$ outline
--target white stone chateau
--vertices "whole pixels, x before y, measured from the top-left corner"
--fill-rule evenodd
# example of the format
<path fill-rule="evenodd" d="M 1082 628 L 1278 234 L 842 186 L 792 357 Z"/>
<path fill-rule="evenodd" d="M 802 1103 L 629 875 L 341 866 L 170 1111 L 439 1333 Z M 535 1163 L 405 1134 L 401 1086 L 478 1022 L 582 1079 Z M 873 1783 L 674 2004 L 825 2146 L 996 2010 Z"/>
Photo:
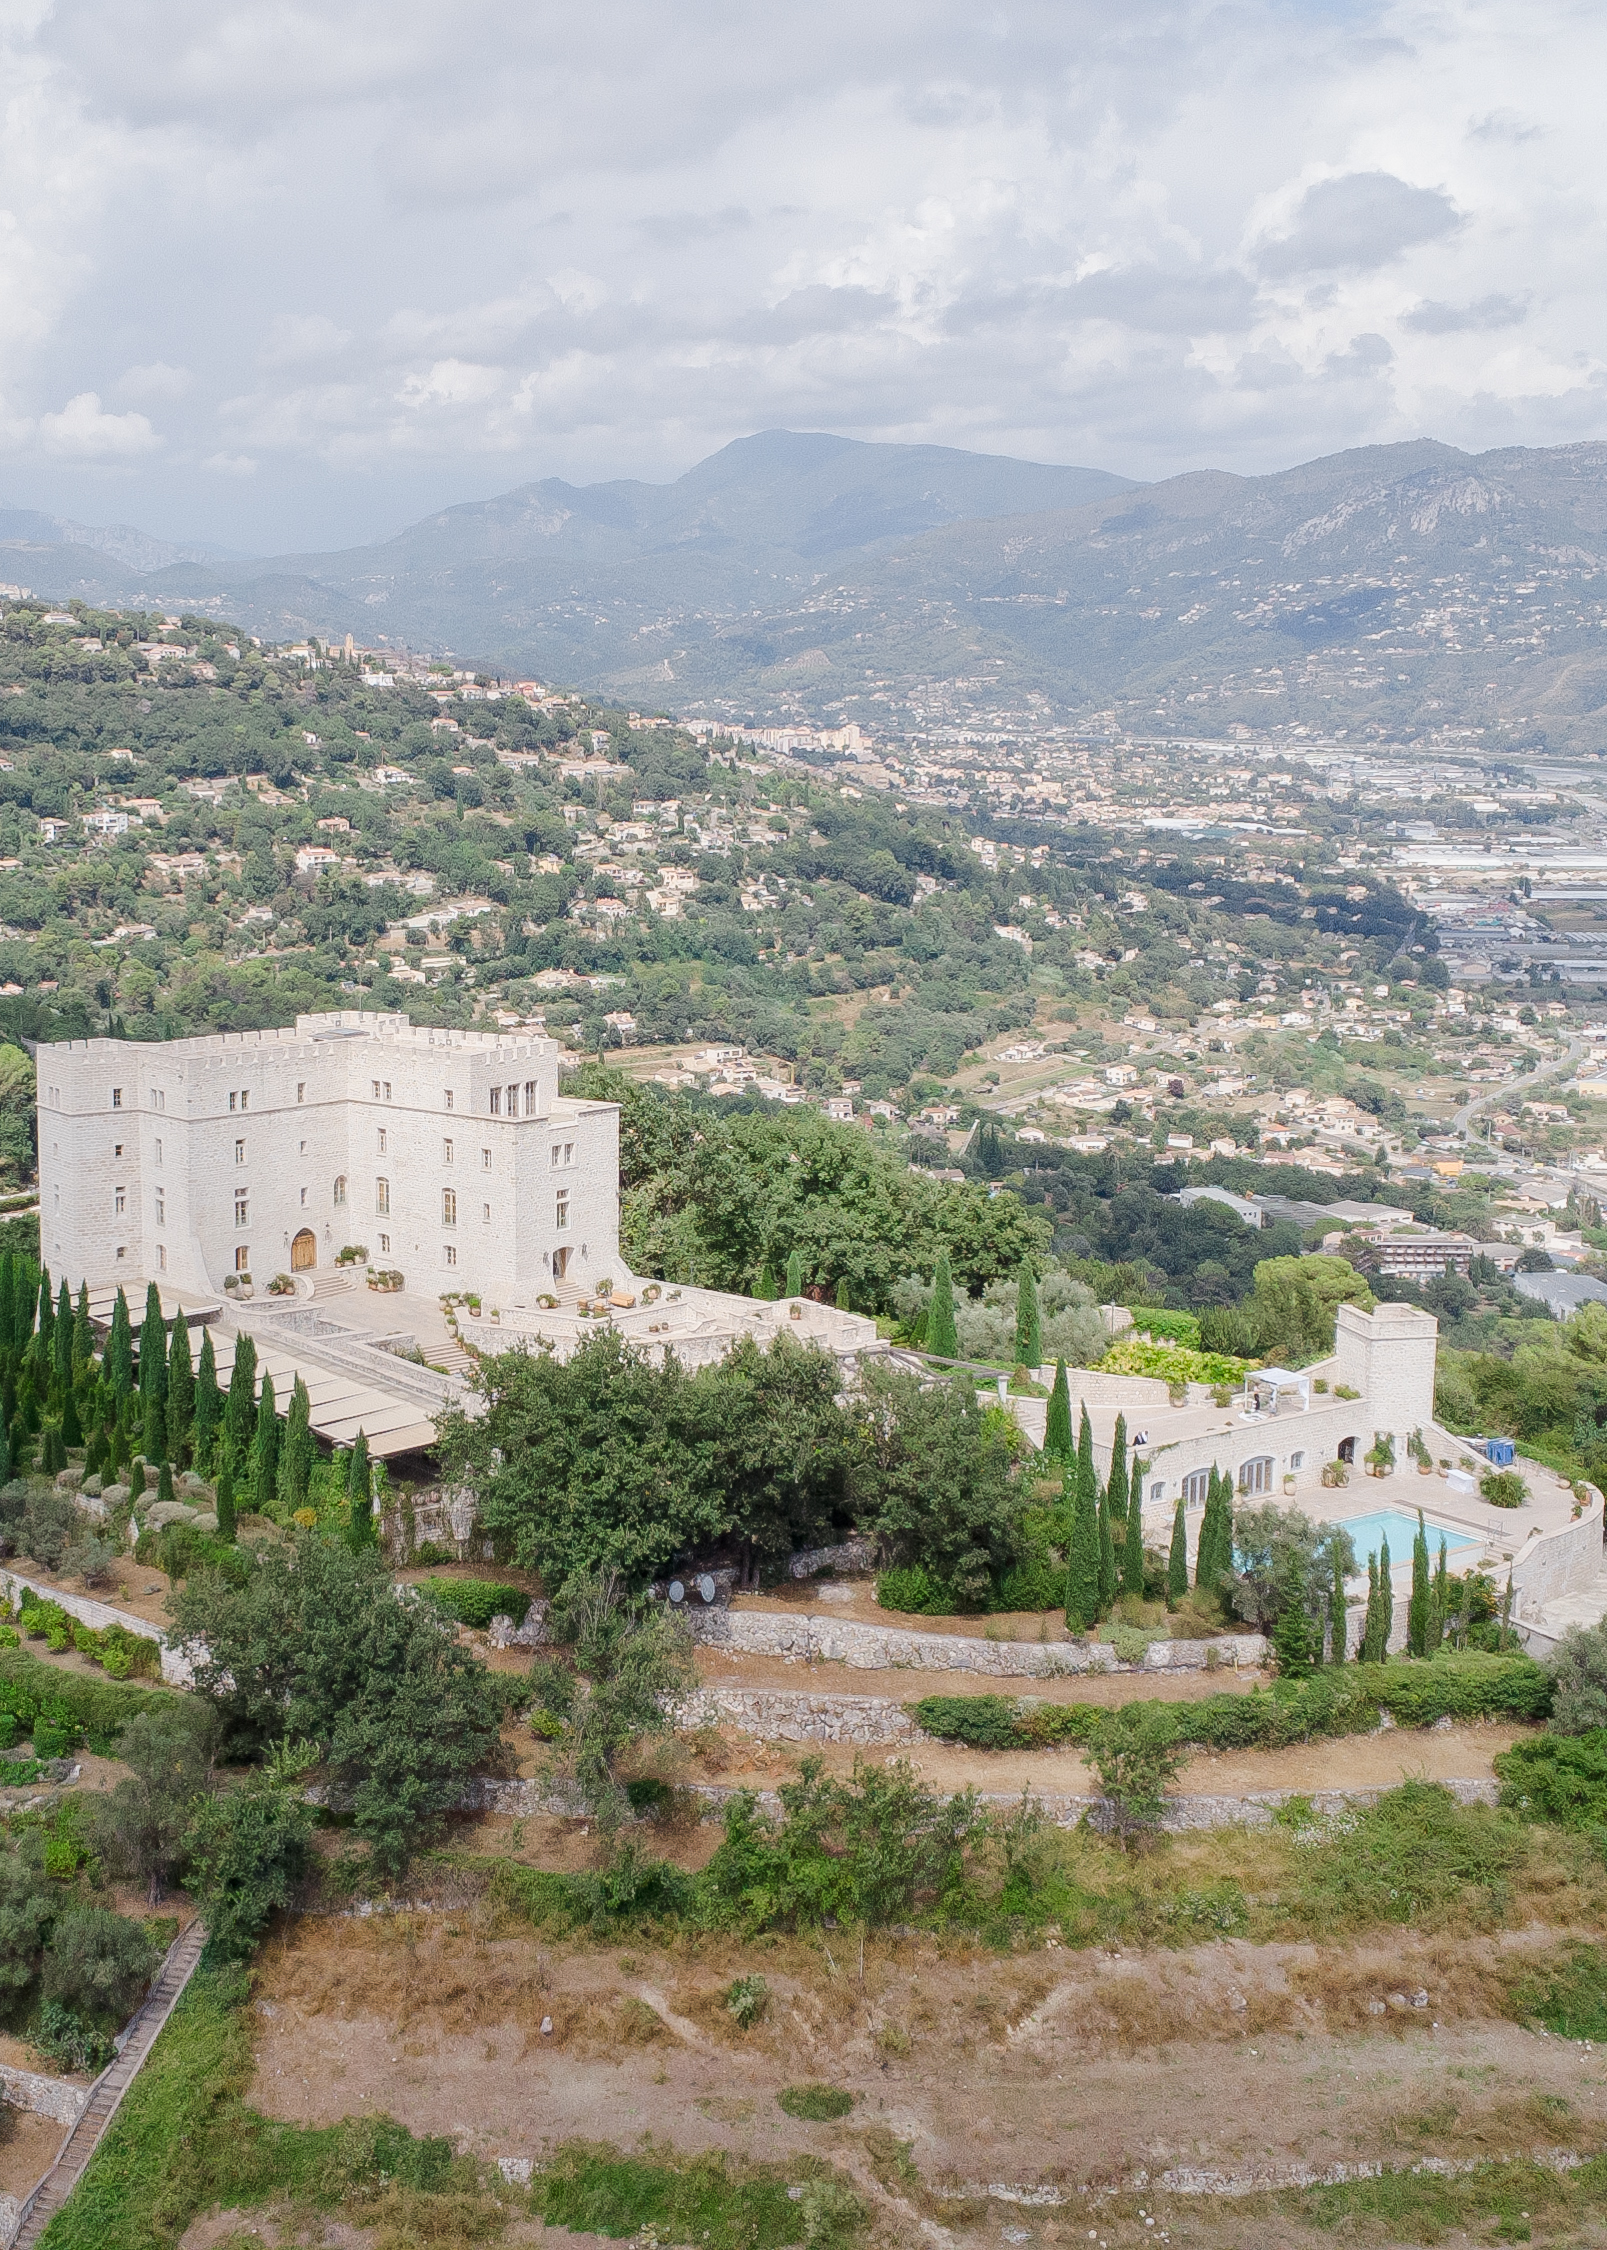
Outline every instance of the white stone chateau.
<path fill-rule="evenodd" d="M 618 1107 L 560 1095 L 557 1043 L 544 1038 L 416 1027 L 403 1015 L 356 1011 L 299 1017 L 294 1028 L 204 1036 L 160 1044 L 101 1039 L 50 1045 L 38 1055 L 42 1254 L 52 1270 L 103 1285 L 156 1279 L 176 1290 L 215 1295 L 232 1275 L 252 1275 L 259 1290 L 274 1274 L 329 1268 L 343 1247 L 364 1246 L 373 1265 L 397 1269 L 422 1293 L 469 1289 L 495 1301 L 530 1301 L 564 1283 L 584 1290 L 618 1278 Z"/>

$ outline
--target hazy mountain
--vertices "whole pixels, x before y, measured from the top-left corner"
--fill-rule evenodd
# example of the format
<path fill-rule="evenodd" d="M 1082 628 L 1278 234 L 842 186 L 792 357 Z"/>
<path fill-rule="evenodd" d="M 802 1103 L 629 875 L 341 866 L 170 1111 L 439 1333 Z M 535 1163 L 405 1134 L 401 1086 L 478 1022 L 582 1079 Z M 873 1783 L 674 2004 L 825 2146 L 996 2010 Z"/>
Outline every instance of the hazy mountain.
<path fill-rule="evenodd" d="M 671 484 L 544 482 L 428 517 L 391 540 L 337 554 L 169 563 L 138 578 L 139 599 L 216 599 L 256 631 L 345 633 L 438 649 L 675 708 L 944 730 L 1111 711 L 1127 723 L 1204 731 L 1294 723 L 1366 736 L 1476 730 L 1469 738 L 1607 750 L 1607 445 L 1471 454 L 1430 441 L 1355 450 L 1255 479 L 1205 469 L 1142 488 L 1102 473 L 950 451 L 773 432 L 730 445 Z M 113 567 L 80 544 L 67 549 L 82 581 Z M 31 584 L 63 595 L 78 588 L 34 565 Z"/>
<path fill-rule="evenodd" d="M 69 571 L 76 575 L 88 574 L 108 584 L 127 585 L 130 571 L 141 575 L 178 564 L 246 560 L 238 551 L 205 542 L 175 543 L 158 539 L 130 525 L 90 526 L 39 511 L 0 505 L 0 551 L 12 565 L 19 549 L 44 556 L 51 572 Z M 51 578 L 49 591 L 64 591 L 55 576 Z M 85 565 L 84 555 L 100 558 Z M 58 550 L 72 551 L 57 560 Z"/>

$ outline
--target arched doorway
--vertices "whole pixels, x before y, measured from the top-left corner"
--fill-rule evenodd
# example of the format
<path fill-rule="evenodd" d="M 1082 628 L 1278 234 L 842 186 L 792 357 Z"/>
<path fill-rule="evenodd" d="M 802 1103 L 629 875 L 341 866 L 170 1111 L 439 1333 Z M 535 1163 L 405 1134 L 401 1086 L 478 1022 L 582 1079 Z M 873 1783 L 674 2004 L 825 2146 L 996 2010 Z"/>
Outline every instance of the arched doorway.
<path fill-rule="evenodd" d="M 314 1268 L 316 1264 L 316 1237 L 310 1229 L 303 1229 L 294 1236 L 291 1245 L 291 1271 L 302 1271 Z"/>

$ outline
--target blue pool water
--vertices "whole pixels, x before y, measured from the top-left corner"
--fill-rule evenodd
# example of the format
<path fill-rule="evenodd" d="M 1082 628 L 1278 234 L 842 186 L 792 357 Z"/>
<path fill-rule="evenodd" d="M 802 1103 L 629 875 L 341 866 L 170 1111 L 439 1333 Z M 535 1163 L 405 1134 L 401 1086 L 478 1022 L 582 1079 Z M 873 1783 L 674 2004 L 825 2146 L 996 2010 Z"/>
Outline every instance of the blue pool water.
<path fill-rule="evenodd" d="M 1351 1535 L 1359 1568 L 1364 1569 L 1369 1555 L 1377 1553 L 1384 1538 L 1388 1538 L 1392 1566 L 1410 1560 L 1417 1527 L 1415 1514 L 1409 1515 L 1399 1510 L 1381 1509 L 1362 1516 L 1343 1520 L 1342 1527 Z M 1437 1555 L 1442 1535 L 1449 1555 L 1477 1542 L 1472 1536 L 1447 1528 L 1441 1529 L 1431 1519 L 1425 1519 L 1431 1561 Z"/>

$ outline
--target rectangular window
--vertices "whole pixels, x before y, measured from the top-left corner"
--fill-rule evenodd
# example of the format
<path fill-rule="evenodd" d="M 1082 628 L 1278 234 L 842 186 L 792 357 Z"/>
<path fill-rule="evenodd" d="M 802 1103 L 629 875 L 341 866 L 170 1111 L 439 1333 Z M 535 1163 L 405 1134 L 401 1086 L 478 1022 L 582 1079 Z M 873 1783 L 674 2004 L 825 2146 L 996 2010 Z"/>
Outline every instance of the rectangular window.
<path fill-rule="evenodd" d="M 245 1151 L 246 1145 L 243 1139 L 237 1138 L 234 1145 L 235 1149 L 235 1161 L 237 1165 L 242 1165 L 246 1162 Z"/>
<path fill-rule="evenodd" d="M 300 1207 L 304 1208 L 307 1206 L 308 1194 L 308 1190 L 304 1185 L 300 1190 Z"/>
<path fill-rule="evenodd" d="M 344 1175 L 336 1177 L 333 1186 L 333 1205 L 338 1208 L 345 1206 L 347 1199 L 347 1181 Z"/>
<path fill-rule="evenodd" d="M 491 1205 L 488 1203 L 484 1203 L 482 1209 L 483 1222 L 489 1224 L 491 1219 Z"/>
<path fill-rule="evenodd" d="M 489 1094 L 489 1109 L 491 1115 L 498 1117 L 501 1113 L 501 1100 L 502 1096 L 500 1087 L 491 1087 Z"/>
<path fill-rule="evenodd" d="M 380 1127 L 377 1131 L 377 1144 L 378 1152 L 383 1154 L 388 1152 L 388 1129 Z"/>
<path fill-rule="evenodd" d="M 1207 1496 L 1209 1484 L 1209 1471 L 1201 1470 L 1192 1473 L 1183 1480 L 1182 1494 L 1186 1507 L 1203 1506 Z"/>
<path fill-rule="evenodd" d="M 380 1178 L 376 1180 L 376 1212 L 381 1215 L 388 1215 L 390 1210 L 390 1191 L 388 1179 Z"/>
<path fill-rule="evenodd" d="M 525 1081 L 524 1092 L 524 1100 L 525 1112 L 527 1116 L 535 1114 L 537 1103 L 537 1080 Z"/>
<path fill-rule="evenodd" d="M 380 1097 L 380 1080 L 375 1080 L 371 1082 L 372 1090 L 372 1098 L 377 1101 Z"/>
<path fill-rule="evenodd" d="M 126 1191 L 120 1187 L 114 1190 L 114 1215 L 123 1215 L 126 1209 Z"/>
<path fill-rule="evenodd" d="M 391 1250 L 391 1245 L 389 1235 L 382 1233 L 379 1237 L 379 1246 L 382 1254 L 389 1255 Z"/>
<path fill-rule="evenodd" d="M 562 1230 L 568 1228 L 570 1212 L 570 1198 L 568 1190 L 558 1191 L 555 1201 L 555 1224 L 557 1229 Z"/>
<path fill-rule="evenodd" d="M 235 1270 L 239 1273 L 247 1273 L 250 1269 L 250 1256 L 248 1247 L 243 1245 L 236 1245 L 234 1256 Z"/>
<path fill-rule="evenodd" d="M 1289 1472 L 1294 1473 L 1300 1471 L 1304 1465 L 1304 1451 L 1296 1451 L 1290 1455 L 1288 1464 Z"/>
<path fill-rule="evenodd" d="M 298 1104 L 303 1103 L 305 1098 L 305 1082 L 298 1082 L 296 1096 Z"/>
<path fill-rule="evenodd" d="M 126 1258 L 126 1245 L 119 1245 L 116 1249 L 116 1257 L 120 1262 Z"/>
<path fill-rule="evenodd" d="M 561 1151 L 560 1144 L 553 1144 L 550 1151 L 550 1168 L 557 1168 L 561 1161 Z"/>
<path fill-rule="evenodd" d="M 159 1244 L 157 1248 L 157 1254 L 159 1271 L 165 1272 L 167 1268 L 167 1253 L 165 1245 Z"/>
<path fill-rule="evenodd" d="M 391 1082 L 385 1081 L 383 1084 L 383 1098 L 388 1103 L 392 1098 L 392 1091 Z"/>
<path fill-rule="evenodd" d="M 517 1084 L 511 1084 L 506 1088 L 507 1114 L 511 1117 L 516 1117 L 518 1113 L 518 1098 L 519 1090 Z"/>
<path fill-rule="evenodd" d="M 120 1109 L 122 1105 L 122 1089 L 114 1086 L 111 1090 L 111 1106 L 115 1109 Z"/>
<path fill-rule="evenodd" d="M 165 1195 L 163 1189 L 159 1188 L 155 1190 L 155 1212 L 156 1220 L 159 1225 L 165 1224 Z"/>
<path fill-rule="evenodd" d="M 236 1111 L 238 1104 L 238 1092 L 231 1091 L 229 1097 L 229 1110 L 232 1112 Z"/>
<path fill-rule="evenodd" d="M 243 1112 L 249 1108 L 249 1089 L 241 1090 L 240 1097 L 240 1108 Z"/>
<path fill-rule="evenodd" d="M 449 1267 L 455 1267 L 457 1260 L 457 1254 L 455 1246 L 449 1244 L 444 1247 L 444 1264 Z"/>
<path fill-rule="evenodd" d="M 454 1107 L 454 1093 L 452 1089 L 445 1089 L 444 1094 L 444 1106 L 447 1111 L 452 1111 Z"/>
<path fill-rule="evenodd" d="M 120 1159 L 124 1152 L 124 1144 L 114 1144 L 114 1157 Z"/>
<path fill-rule="evenodd" d="M 488 1148 L 482 1148 L 482 1168 L 488 1170 L 492 1168 L 492 1151 Z"/>
<path fill-rule="evenodd" d="M 442 1190 L 442 1223 L 446 1226 L 455 1226 L 457 1214 L 456 1195 L 452 1188 Z"/>
<path fill-rule="evenodd" d="M 163 1163 L 163 1144 L 161 1139 L 157 1138 L 154 1143 L 155 1155 L 155 1163 L 159 1168 Z"/>
<path fill-rule="evenodd" d="M 448 1137 L 442 1142 L 443 1160 L 444 1165 L 451 1165 L 454 1160 L 454 1141 Z"/>
<path fill-rule="evenodd" d="M 566 1166 L 573 1162 L 574 1152 L 574 1143 L 566 1142 L 563 1146 L 564 1151 L 563 1161 Z"/>
<path fill-rule="evenodd" d="M 248 1196 L 245 1190 L 236 1190 L 234 1200 L 234 1222 L 237 1227 L 241 1227 L 248 1223 Z"/>

